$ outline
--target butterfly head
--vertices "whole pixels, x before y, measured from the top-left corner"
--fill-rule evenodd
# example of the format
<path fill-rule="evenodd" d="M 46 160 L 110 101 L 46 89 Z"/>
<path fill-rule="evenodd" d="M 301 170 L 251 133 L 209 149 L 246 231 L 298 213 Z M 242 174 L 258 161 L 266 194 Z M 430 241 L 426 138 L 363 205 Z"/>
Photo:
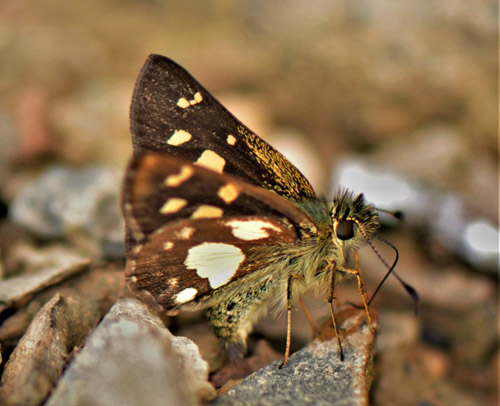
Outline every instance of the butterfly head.
<path fill-rule="evenodd" d="M 337 193 L 333 200 L 331 213 L 333 224 L 333 238 L 341 241 L 346 245 L 355 248 L 360 247 L 373 238 L 373 236 L 379 226 L 378 215 L 376 209 L 371 205 L 367 203 L 363 194 L 355 195 L 350 191 L 345 189 L 341 189 Z"/>

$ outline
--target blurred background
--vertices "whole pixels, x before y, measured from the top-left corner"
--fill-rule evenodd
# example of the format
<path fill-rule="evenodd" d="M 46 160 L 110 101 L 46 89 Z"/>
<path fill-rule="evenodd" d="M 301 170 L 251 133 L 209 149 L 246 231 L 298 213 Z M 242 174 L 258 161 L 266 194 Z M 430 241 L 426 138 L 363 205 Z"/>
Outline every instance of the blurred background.
<path fill-rule="evenodd" d="M 423 2 L 382 0 L 375 3 L 361 0 L 313 1 L 217 0 L 203 1 L 121 0 L 74 2 L 58 0 L 3 0 L 0 4 L 0 213 L 3 219 L 0 228 L 1 269 L 4 277 L 16 274 L 25 258 L 16 257 L 11 229 L 18 226 L 27 232 L 18 240 L 36 247 L 56 240 L 99 259 L 122 258 L 122 226 L 118 206 L 120 183 L 131 149 L 128 110 L 135 79 L 148 53 L 164 54 L 184 66 L 237 117 L 292 160 L 304 172 L 319 193 L 330 197 L 339 183 L 365 194 L 380 208 L 405 210 L 406 221 L 399 223 L 388 217 L 382 234 L 400 249 L 399 274 L 419 291 L 421 299 L 420 317 L 414 318 L 412 302 L 396 282 L 387 283 L 374 305 L 380 310 L 381 331 L 372 400 L 377 405 L 428 404 L 493 405 L 497 402 L 498 330 L 498 5 L 490 0 L 467 2 L 448 0 Z M 361 254 L 364 274 L 371 291 L 384 274 L 384 267 L 368 249 Z M 327 306 L 313 305 L 313 312 L 326 315 Z M 389 263 L 392 251 L 381 248 Z M 296 330 L 297 342 L 308 333 Z M 256 330 L 266 332 L 265 319 Z"/>

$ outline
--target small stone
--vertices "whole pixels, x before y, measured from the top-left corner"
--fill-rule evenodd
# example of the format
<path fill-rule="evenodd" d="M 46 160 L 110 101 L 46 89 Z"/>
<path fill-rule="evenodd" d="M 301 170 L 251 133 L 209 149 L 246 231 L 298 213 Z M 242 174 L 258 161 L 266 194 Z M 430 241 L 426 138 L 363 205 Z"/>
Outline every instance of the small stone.
<path fill-rule="evenodd" d="M 115 257 L 123 255 L 123 221 L 120 210 L 120 189 L 122 181 L 122 171 L 94 166 L 78 169 L 57 166 L 49 169 L 38 179 L 24 188 L 13 201 L 10 213 L 12 220 L 24 226 L 40 237 L 51 239 L 66 237 L 71 239 L 79 234 L 89 235 L 89 240 L 99 242 L 104 255 L 108 254 Z"/>
<path fill-rule="evenodd" d="M 67 252 L 56 257 L 52 257 L 53 263 L 35 272 L 13 277 L 0 281 L 0 307 L 9 307 L 14 305 L 25 298 L 50 286 L 56 284 L 73 275 L 82 271 L 87 268 L 90 262 L 88 259 L 73 253 Z"/>
<path fill-rule="evenodd" d="M 114 305 L 108 314 L 90 337 L 85 346 L 69 367 L 48 401 L 47 406 L 63 405 L 67 406 L 84 404 L 99 405 L 142 405 L 146 406 L 172 404 L 181 406 L 198 404 L 198 399 L 212 399 L 216 392 L 208 382 L 208 365 L 199 359 L 199 353 L 187 339 L 176 340 L 162 324 L 160 320 L 151 314 L 143 304 L 135 299 L 122 299 Z"/>
<path fill-rule="evenodd" d="M 37 406 L 43 402 L 55 385 L 63 371 L 72 349 L 81 345 L 88 331 L 92 328 L 99 318 L 99 313 L 95 304 L 84 297 L 73 296 L 69 298 L 56 294 L 40 311 L 33 320 L 27 332 L 22 338 L 7 362 L 2 378 L 2 384 L 0 396 L 5 405 Z"/>

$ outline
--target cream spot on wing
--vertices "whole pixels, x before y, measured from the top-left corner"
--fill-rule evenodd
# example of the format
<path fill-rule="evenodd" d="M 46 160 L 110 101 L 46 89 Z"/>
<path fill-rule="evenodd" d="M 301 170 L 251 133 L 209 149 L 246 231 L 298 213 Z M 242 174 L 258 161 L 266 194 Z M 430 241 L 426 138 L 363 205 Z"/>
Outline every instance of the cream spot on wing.
<path fill-rule="evenodd" d="M 194 95 L 193 99 L 188 101 L 187 99 L 183 97 L 178 100 L 177 105 L 182 108 L 184 109 L 191 106 L 195 105 L 199 103 L 203 100 L 203 98 L 200 92 L 196 92 Z"/>
<path fill-rule="evenodd" d="M 163 244 L 164 251 L 165 250 L 170 250 L 174 247 L 174 243 L 172 241 L 168 241 Z"/>
<path fill-rule="evenodd" d="M 163 214 L 168 214 L 175 213 L 179 211 L 184 207 L 185 207 L 188 203 L 186 199 L 178 198 L 171 198 L 167 200 L 167 202 L 161 207 L 162 208 L 158 211 Z"/>
<path fill-rule="evenodd" d="M 235 144 L 237 140 L 233 135 L 228 135 L 227 139 L 226 140 L 228 144 L 232 146 L 235 145 Z"/>
<path fill-rule="evenodd" d="M 278 232 L 282 230 L 273 224 L 267 221 L 263 220 L 232 220 L 225 223 L 227 226 L 231 227 L 232 233 L 237 238 L 247 241 L 263 239 L 269 237 L 269 234 L 267 230 L 273 230 Z"/>
<path fill-rule="evenodd" d="M 168 280 L 168 286 L 172 288 L 174 288 L 178 286 L 179 278 L 175 277 Z"/>
<path fill-rule="evenodd" d="M 171 187 L 177 187 L 192 176 L 194 172 L 193 168 L 187 165 L 183 165 L 180 169 L 180 172 L 177 174 L 169 175 L 165 180 L 165 182 L 166 186 Z"/>
<path fill-rule="evenodd" d="M 194 269 L 198 275 L 203 278 L 207 278 L 212 289 L 217 288 L 227 283 L 234 276 L 240 265 L 245 259 L 245 255 L 242 250 L 235 246 L 230 244 L 206 242 L 188 249 L 188 254 L 184 263 L 188 269 Z"/>
<path fill-rule="evenodd" d="M 231 203 L 238 198 L 239 194 L 239 190 L 237 186 L 235 184 L 231 183 L 227 183 L 227 184 L 219 188 L 217 194 L 226 204 L 230 204 Z"/>
<path fill-rule="evenodd" d="M 200 92 L 196 92 L 194 96 L 194 99 L 190 101 L 190 104 L 193 105 L 199 103 L 203 100 L 203 98 Z"/>
<path fill-rule="evenodd" d="M 217 172 L 222 173 L 226 162 L 225 159 L 220 156 L 212 150 L 205 150 L 198 159 L 195 163 L 196 164 L 207 168 Z"/>
<path fill-rule="evenodd" d="M 215 218 L 222 217 L 223 213 L 223 209 L 214 206 L 206 205 L 200 205 L 193 213 L 190 217 L 194 219 L 199 218 Z"/>
<path fill-rule="evenodd" d="M 186 288 L 178 293 L 173 297 L 175 302 L 179 304 L 182 304 L 190 301 L 195 298 L 195 297 L 198 292 L 198 290 L 194 288 Z"/>
<path fill-rule="evenodd" d="M 183 97 L 178 100 L 177 105 L 178 106 L 182 108 L 186 108 L 190 106 L 190 102 L 185 98 Z"/>
<path fill-rule="evenodd" d="M 191 140 L 192 136 L 189 132 L 186 131 L 181 129 L 182 130 L 175 130 L 174 132 L 169 139 L 168 138 L 167 144 L 174 146 L 178 146 L 183 144 Z"/>
<path fill-rule="evenodd" d="M 142 243 L 141 245 L 136 245 L 133 249 L 133 253 L 137 255 L 139 254 L 143 247 Z"/>
<path fill-rule="evenodd" d="M 175 233 L 175 234 L 177 238 L 187 240 L 191 238 L 195 231 L 196 230 L 192 227 L 186 226 L 179 231 Z"/>
<path fill-rule="evenodd" d="M 136 276 L 131 276 L 130 279 L 131 282 L 136 283 L 138 280 Z"/>

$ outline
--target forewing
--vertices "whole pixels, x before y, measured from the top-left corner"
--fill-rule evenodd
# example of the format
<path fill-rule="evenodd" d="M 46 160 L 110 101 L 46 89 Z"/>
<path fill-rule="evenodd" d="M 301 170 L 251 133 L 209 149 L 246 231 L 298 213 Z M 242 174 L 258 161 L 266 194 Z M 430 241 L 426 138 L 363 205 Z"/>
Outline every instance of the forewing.
<path fill-rule="evenodd" d="M 202 86 L 184 69 L 170 59 L 157 55 L 150 55 L 142 69 L 136 83 L 130 113 L 135 155 L 147 151 L 155 151 L 180 157 L 192 163 L 197 162 L 221 173 L 228 174 L 241 180 L 264 188 L 292 200 L 315 198 L 315 194 L 310 184 L 300 171 L 281 154 L 253 133 L 230 113 Z"/>
<path fill-rule="evenodd" d="M 296 234 L 292 225 L 277 218 L 270 217 L 240 216 L 241 217 L 179 220 L 165 225 L 145 240 L 135 245 L 129 254 L 126 274 L 128 283 L 136 293 L 143 297 L 149 305 L 161 309 L 169 310 L 193 301 L 197 302 L 206 295 L 234 280 L 243 277 L 260 266 L 252 256 L 255 249 L 264 245 L 275 247 L 282 244 L 293 244 L 296 240 Z"/>

